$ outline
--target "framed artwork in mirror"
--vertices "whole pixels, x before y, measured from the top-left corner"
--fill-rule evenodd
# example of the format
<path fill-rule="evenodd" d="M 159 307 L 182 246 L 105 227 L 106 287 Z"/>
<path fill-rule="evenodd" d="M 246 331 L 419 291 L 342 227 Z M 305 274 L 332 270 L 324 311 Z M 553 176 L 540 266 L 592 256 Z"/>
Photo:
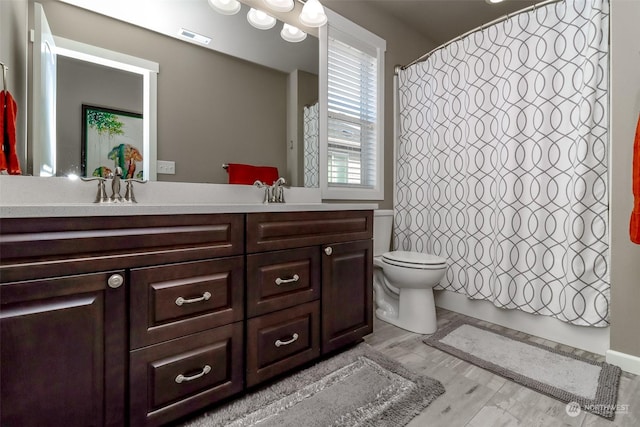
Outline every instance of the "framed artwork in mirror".
<path fill-rule="evenodd" d="M 142 179 L 143 175 L 142 165 L 143 155 L 143 115 L 140 113 L 82 104 L 82 146 L 81 163 L 82 175 L 86 177 L 109 177 L 119 166 L 122 170 L 122 179 L 135 178 Z"/>

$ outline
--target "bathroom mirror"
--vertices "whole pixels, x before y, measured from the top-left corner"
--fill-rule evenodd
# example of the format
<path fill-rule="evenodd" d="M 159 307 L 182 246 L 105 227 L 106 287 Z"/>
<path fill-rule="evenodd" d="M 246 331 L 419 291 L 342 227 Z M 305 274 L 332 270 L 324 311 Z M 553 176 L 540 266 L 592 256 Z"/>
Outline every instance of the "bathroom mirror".
<path fill-rule="evenodd" d="M 223 16 L 209 7 L 207 0 L 120 1 L 96 2 L 77 0 L 43 0 L 42 4 L 52 32 L 56 36 L 158 63 L 157 88 L 157 160 L 175 162 L 175 174 L 157 174 L 157 180 L 184 182 L 227 183 L 227 174 L 222 165 L 228 163 L 242 163 L 276 166 L 292 185 L 305 186 L 304 166 L 314 154 L 312 149 L 305 159 L 304 133 L 304 116 L 314 113 L 312 107 L 318 99 L 318 39 L 310 33 L 302 43 L 285 42 L 280 36 L 282 21 L 268 31 L 252 28 L 246 20 L 247 4 L 237 15 Z M 79 79 L 58 77 L 66 81 L 65 92 L 77 88 L 81 93 L 73 96 L 77 103 L 97 105 L 116 110 L 134 111 L 140 108 L 126 105 L 125 96 L 105 98 L 105 102 L 89 97 L 89 91 L 80 89 Z M 66 147 L 58 156 L 58 164 L 79 164 L 81 152 L 69 147 L 77 144 L 70 139 L 81 137 L 81 128 L 75 124 L 62 126 L 64 133 L 58 132 L 59 147 Z M 118 2 L 127 4 L 121 8 L 125 13 L 117 19 L 84 9 L 90 3 L 117 6 Z M 202 45 L 177 34 L 181 28 L 184 33 L 202 35 L 211 39 L 208 45 Z M 80 122 L 81 106 L 65 106 L 60 116 L 69 116 Z M 63 59 L 60 69 L 98 67 Z M 112 94 L 124 86 L 128 98 L 135 89 L 120 83 L 116 88 L 103 87 Z M 140 27 L 147 26 L 144 16 L 155 26 L 151 30 Z M 104 80 L 94 79 L 94 86 L 99 88 Z M 307 186 L 315 185 L 313 179 L 307 179 Z M 108 73 L 105 69 L 96 70 L 97 74 Z M 58 175 L 68 172 L 59 169 Z"/>

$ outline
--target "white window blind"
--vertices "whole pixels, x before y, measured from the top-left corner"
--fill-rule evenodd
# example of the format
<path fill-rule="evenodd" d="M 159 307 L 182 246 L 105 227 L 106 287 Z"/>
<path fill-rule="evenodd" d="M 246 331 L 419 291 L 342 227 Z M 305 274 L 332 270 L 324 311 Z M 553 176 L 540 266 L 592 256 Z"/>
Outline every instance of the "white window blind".
<path fill-rule="evenodd" d="M 376 186 L 377 116 L 378 59 L 375 54 L 371 54 L 329 36 L 328 63 L 328 145 L 327 155 L 328 185 L 334 187 L 341 186 L 345 187 L 372 188 Z"/>

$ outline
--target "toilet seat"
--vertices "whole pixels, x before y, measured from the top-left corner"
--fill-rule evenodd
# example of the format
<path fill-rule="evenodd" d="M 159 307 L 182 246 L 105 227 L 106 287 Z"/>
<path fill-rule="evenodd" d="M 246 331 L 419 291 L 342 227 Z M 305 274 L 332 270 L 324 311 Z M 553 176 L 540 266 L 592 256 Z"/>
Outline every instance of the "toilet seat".
<path fill-rule="evenodd" d="M 382 261 L 388 264 L 400 267 L 416 269 L 438 269 L 447 268 L 446 259 L 435 255 L 408 251 L 390 251 L 392 252 L 387 252 L 382 255 Z"/>

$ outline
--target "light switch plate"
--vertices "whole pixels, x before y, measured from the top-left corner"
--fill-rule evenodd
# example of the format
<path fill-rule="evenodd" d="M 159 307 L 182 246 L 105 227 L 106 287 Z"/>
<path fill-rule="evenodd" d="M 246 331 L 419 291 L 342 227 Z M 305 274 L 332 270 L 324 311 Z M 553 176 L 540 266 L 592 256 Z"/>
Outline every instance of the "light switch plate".
<path fill-rule="evenodd" d="M 173 161 L 166 161 L 158 160 L 157 163 L 157 173 L 160 174 L 175 174 L 175 162 Z"/>

